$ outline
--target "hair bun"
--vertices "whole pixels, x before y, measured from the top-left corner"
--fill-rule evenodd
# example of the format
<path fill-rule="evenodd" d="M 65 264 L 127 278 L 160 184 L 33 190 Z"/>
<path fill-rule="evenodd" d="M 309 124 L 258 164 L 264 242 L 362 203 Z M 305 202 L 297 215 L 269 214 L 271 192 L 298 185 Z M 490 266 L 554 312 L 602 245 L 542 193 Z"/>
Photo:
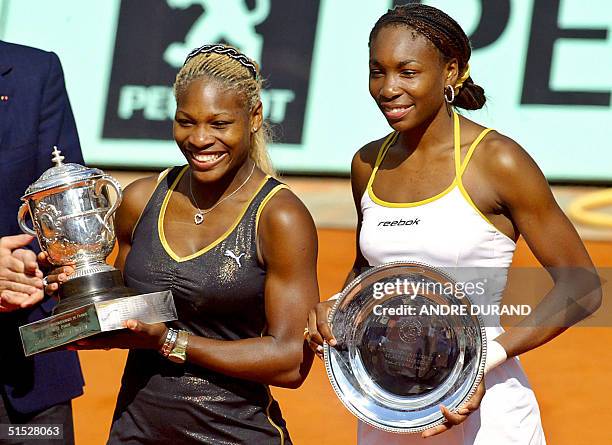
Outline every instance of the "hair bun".
<path fill-rule="evenodd" d="M 462 86 L 459 90 L 452 105 L 461 108 L 471 110 L 481 109 L 486 104 L 486 96 L 483 88 L 473 82 L 472 78 L 468 77 L 464 82 Z"/>

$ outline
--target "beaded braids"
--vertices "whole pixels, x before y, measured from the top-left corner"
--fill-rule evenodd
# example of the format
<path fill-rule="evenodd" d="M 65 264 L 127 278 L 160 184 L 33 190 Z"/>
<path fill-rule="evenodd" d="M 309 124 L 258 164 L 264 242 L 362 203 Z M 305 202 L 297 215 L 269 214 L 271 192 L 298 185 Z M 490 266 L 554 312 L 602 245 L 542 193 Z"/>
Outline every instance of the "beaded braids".
<path fill-rule="evenodd" d="M 446 62 L 454 58 L 458 61 L 459 80 L 464 76 L 469 68 L 468 63 L 471 53 L 471 46 L 468 38 L 463 30 L 457 22 L 441 10 L 430 6 L 419 4 L 408 4 L 395 7 L 379 18 L 372 30 L 369 37 L 369 46 L 381 29 L 387 26 L 407 26 L 427 38 L 439 51 Z M 469 74 L 462 84 L 458 81 L 454 88 L 458 90 L 452 105 L 462 108 L 472 110 L 482 108 L 486 101 L 483 88 L 475 84 Z"/>
<path fill-rule="evenodd" d="M 256 107 L 260 100 L 260 94 L 262 87 L 262 83 L 257 64 L 246 56 L 230 46 L 218 44 L 219 45 L 205 45 L 190 52 L 184 64 L 177 74 L 174 86 L 175 99 L 185 90 L 188 84 L 197 79 L 208 78 L 219 82 L 223 85 L 242 94 L 250 111 Z M 267 174 L 274 176 L 275 172 L 267 151 L 267 144 L 270 139 L 270 133 L 269 124 L 264 120 L 261 127 L 252 135 L 249 155 L 257 167 Z"/>

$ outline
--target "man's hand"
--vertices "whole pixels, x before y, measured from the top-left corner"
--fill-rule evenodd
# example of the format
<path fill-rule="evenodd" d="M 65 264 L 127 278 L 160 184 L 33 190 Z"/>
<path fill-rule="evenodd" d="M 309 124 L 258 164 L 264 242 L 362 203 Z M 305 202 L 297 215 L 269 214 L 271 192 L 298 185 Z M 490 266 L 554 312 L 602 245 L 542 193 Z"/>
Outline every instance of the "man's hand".
<path fill-rule="evenodd" d="M 7 312 L 29 307 L 41 301 L 44 297 L 43 286 L 43 274 L 38 265 L 36 255 L 32 251 L 22 248 L 29 244 L 34 238 L 29 235 L 14 235 L 0 238 L 0 312 Z"/>

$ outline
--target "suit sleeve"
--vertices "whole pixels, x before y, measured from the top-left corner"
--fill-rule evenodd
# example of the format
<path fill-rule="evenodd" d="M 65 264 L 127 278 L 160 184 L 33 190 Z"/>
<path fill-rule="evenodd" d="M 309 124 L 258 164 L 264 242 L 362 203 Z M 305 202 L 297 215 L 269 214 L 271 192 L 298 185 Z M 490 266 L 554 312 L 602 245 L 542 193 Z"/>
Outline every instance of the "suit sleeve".
<path fill-rule="evenodd" d="M 66 89 L 63 72 L 60 61 L 55 53 L 49 53 L 49 67 L 43 91 L 40 109 L 40 116 L 38 132 L 38 163 L 43 171 L 49 168 L 52 148 L 55 144 L 61 150 L 66 162 L 84 164 L 83 158 L 75 122 Z"/>

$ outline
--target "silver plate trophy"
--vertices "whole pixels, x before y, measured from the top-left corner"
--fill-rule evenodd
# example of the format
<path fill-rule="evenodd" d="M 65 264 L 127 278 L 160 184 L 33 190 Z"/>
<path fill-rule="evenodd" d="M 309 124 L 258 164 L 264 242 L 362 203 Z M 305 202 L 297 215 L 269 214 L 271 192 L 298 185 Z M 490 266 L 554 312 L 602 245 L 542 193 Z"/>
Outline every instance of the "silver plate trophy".
<path fill-rule="evenodd" d="M 473 395 L 483 376 L 486 352 L 486 339 L 484 329 L 477 315 L 471 315 L 469 298 L 463 296 L 459 299 L 453 291 L 456 282 L 446 272 L 423 264 L 397 262 L 374 267 L 358 277 L 346 287 L 332 309 L 329 319 L 332 331 L 338 343 L 336 347 L 324 346 L 324 360 L 328 376 L 337 395 L 348 410 L 365 423 L 388 432 L 401 433 L 416 433 L 443 423 L 444 419 L 438 405 L 443 404 L 452 411 L 456 410 Z"/>
<path fill-rule="evenodd" d="M 55 316 L 20 327 L 20 331 L 26 355 L 30 355 L 104 331 L 120 329 L 124 320 L 135 318 L 151 323 L 176 319 L 176 312 L 170 291 L 140 295 L 125 286 L 120 271 L 106 263 L 107 256 L 112 252 L 116 239 L 112 217 L 123 199 L 119 182 L 101 170 L 70 163 L 64 164 L 60 151 L 55 146 L 52 160 L 55 166 L 45 171 L 39 179 L 28 187 L 22 198 L 24 202 L 18 211 L 18 222 L 23 232 L 37 237 L 42 250 L 46 252 L 50 263 L 55 266 L 72 264 L 76 269 L 60 287 L 59 292 L 60 301 L 54 310 Z M 117 199 L 111 204 L 108 187 L 114 190 Z M 33 230 L 25 223 L 28 213 L 33 221 Z"/>

